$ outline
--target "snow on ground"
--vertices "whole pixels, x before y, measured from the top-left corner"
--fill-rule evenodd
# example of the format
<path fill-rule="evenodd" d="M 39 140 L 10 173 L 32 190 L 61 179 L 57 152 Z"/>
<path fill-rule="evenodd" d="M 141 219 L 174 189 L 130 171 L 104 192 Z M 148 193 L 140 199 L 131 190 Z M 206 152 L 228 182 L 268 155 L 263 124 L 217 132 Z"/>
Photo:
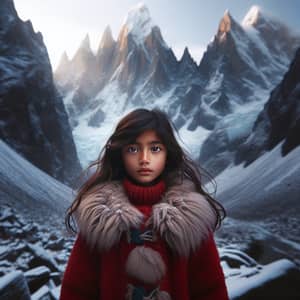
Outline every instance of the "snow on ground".
<path fill-rule="evenodd" d="M 0 278 L 1 279 L 0 282 L 0 290 L 2 290 L 9 282 L 13 281 L 23 273 L 20 271 L 15 271 L 13 272 L 12 272 Z"/>
<path fill-rule="evenodd" d="M 234 276 L 229 276 L 226 280 L 226 286 L 227 284 L 230 299 L 234 299 L 240 297 L 244 295 L 249 291 L 261 286 L 270 281 L 279 277 L 284 274 L 290 269 L 294 267 L 294 264 L 290 261 L 286 259 L 282 259 L 270 264 L 265 266 L 258 272 L 254 276 L 250 276 L 251 271 L 253 275 L 253 268 L 243 267 L 240 268 L 240 272 L 238 278 Z"/>

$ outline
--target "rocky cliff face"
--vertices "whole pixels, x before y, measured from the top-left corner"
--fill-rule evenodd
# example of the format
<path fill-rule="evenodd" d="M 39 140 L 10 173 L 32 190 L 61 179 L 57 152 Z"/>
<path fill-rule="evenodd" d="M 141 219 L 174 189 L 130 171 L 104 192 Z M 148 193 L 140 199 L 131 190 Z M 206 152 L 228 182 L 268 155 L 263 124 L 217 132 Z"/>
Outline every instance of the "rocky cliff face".
<path fill-rule="evenodd" d="M 236 153 L 236 163 L 244 162 L 247 166 L 263 153 L 272 149 L 279 143 L 284 140 L 281 152 L 284 157 L 287 154 L 300 144 L 300 138 L 299 134 L 300 130 L 300 55 L 300 48 L 296 53 L 295 57 L 290 65 L 289 69 L 279 84 L 272 92 L 262 111 L 257 118 L 251 133 L 245 142 Z"/>
<path fill-rule="evenodd" d="M 1 53 L 0 62 L 0 82 L 1 118 L 0 135 L 3 140 L 34 164 L 56 178 L 66 183 L 70 184 L 81 168 L 78 159 L 66 112 L 62 100 L 53 84 L 52 71 L 41 33 L 35 33 L 30 21 L 23 22 L 19 19 L 12 0 L 3 0 L 0 4 L 0 49 Z"/>

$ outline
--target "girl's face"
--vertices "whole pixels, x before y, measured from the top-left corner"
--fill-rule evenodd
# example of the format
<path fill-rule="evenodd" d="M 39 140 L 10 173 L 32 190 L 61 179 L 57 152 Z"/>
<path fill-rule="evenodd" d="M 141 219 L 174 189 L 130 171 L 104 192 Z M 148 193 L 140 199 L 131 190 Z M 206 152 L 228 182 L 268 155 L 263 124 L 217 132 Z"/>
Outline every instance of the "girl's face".
<path fill-rule="evenodd" d="M 123 161 L 127 174 L 135 180 L 140 183 L 149 183 L 156 179 L 163 171 L 165 167 L 167 154 L 166 148 L 154 130 L 147 130 L 138 136 L 135 143 L 127 145 L 122 148 L 122 155 Z"/>

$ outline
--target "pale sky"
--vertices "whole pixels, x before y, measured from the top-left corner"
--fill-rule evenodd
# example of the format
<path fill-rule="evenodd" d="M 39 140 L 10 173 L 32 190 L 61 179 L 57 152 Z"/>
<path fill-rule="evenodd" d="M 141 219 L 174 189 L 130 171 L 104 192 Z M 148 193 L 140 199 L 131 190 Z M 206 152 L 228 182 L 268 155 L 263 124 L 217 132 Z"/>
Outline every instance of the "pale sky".
<path fill-rule="evenodd" d="M 258 5 L 266 12 L 278 18 L 295 30 L 300 31 L 300 20 L 299 16 L 300 6 L 300 0 L 259 0 L 255 1 L 247 0 L 175 0 L 171 1 L 163 0 L 146 0 L 142 2 L 149 8 L 151 16 L 155 24 L 159 26 L 166 42 L 173 50 L 179 59 L 186 45 L 198 64 L 203 53 L 216 32 L 220 20 L 227 8 L 235 20 L 240 23 L 252 5 Z M 108 1 L 100 0 L 14 0 L 17 12 L 23 21 L 31 19 L 35 31 L 41 31 L 49 54 L 52 66 L 55 69 L 61 56 L 65 50 L 71 59 L 86 34 L 89 33 L 92 49 L 96 51 L 105 27 L 110 24 L 115 41 L 116 40 L 125 17 L 129 9 L 141 2 L 132 0 L 112 0 Z"/>

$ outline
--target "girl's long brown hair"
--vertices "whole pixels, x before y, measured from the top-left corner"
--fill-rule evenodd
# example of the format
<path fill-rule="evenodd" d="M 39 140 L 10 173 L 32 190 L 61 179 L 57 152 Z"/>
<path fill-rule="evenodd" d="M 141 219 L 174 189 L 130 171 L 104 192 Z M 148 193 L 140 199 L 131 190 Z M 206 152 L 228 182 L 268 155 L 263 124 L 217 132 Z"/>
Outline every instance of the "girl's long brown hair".
<path fill-rule="evenodd" d="M 74 224 L 73 214 L 78 207 L 82 199 L 83 195 L 96 185 L 105 182 L 115 180 L 122 180 L 126 175 L 121 153 L 123 147 L 131 143 L 134 143 L 137 137 L 146 130 L 154 130 L 161 139 L 167 150 L 167 158 L 165 170 L 163 172 L 162 177 L 166 182 L 167 187 L 172 185 L 177 180 L 190 179 L 195 185 L 198 192 L 204 195 L 214 210 L 216 217 L 215 229 L 219 228 L 226 215 L 224 207 L 202 188 L 202 175 L 206 173 L 209 178 L 212 178 L 207 172 L 199 167 L 195 163 L 180 146 L 173 132 L 178 133 L 175 127 L 169 120 L 166 114 L 157 109 L 150 110 L 144 109 L 136 109 L 128 114 L 120 120 L 114 132 L 110 137 L 100 153 L 98 159 L 91 163 L 84 172 L 84 176 L 89 173 L 91 169 L 94 171 L 79 188 L 76 196 L 73 202 L 67 211 L 65 222 L 67 229 L 76 232 L 76 228 L 71 224 Z"/>

